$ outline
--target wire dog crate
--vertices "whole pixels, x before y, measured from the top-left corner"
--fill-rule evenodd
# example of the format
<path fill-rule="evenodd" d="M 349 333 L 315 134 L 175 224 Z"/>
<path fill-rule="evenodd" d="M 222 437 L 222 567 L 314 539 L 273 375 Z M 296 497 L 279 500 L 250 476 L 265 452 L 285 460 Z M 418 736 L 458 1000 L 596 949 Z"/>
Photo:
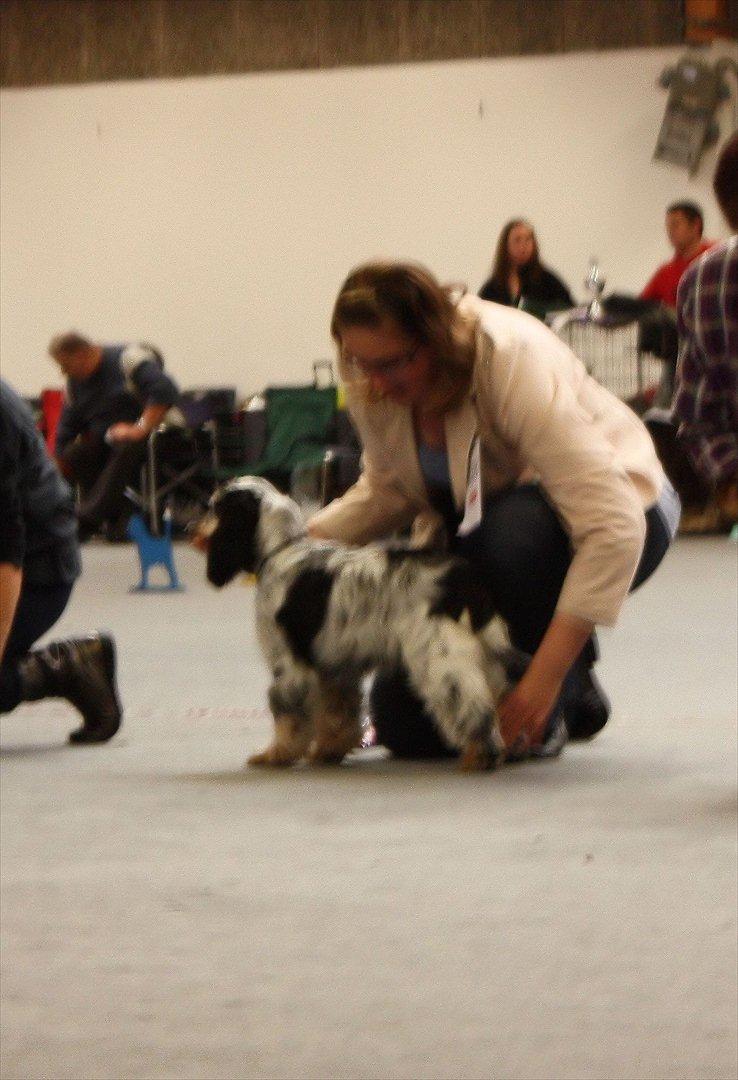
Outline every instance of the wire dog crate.
<path fill-rule="evenodd" d="M 583 362 L 589 374 L 613 394 L 624 400 L 635 398 L 648 387 L 659 383 L 662 373 L 662 361 L 651 354 L 642 352 L 639 347 L 639 325 L 635 321 L 624 324 L 614 324 L 597 321 L 587 318 L 572 318 L 556 328 L 557 333 Z"/>

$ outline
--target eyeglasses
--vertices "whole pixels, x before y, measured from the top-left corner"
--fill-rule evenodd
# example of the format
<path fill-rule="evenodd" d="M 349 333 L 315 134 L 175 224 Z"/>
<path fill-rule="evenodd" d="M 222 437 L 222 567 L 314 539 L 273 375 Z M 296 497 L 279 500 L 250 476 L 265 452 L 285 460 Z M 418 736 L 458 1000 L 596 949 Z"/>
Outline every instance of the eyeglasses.
<path fill-rule="evenodd" d="M 419 343 L 411 350 L 404 354 L 383 360 L 367 361 L 354 356 L 347 359 L 348 363 L 360 374 L 368 377 L 375 376 L 392 377 L 398 374 L 413 362 L 421 347 Z"/>

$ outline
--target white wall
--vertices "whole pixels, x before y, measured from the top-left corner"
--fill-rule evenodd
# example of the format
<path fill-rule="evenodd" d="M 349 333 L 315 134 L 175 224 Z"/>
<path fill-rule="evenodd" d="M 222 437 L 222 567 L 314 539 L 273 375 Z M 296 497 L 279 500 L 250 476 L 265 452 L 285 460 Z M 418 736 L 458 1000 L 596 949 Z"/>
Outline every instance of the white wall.
<path fill-rule="evenodd" d="M 271 383 L 306 380 L 312 358 L 329 355 L 328 317 L 337 288 L 353 264 L 378 255 L 417 259 L 446 280 L 462 280 L 476 290 L 486 275 L 496 237 L 506 218 L 523 214 L 537 227 L 543 256 L 579 294 L 589 254 L 599 255 L 611 289 L 638 290 L 657 263 L 670 255 L 663 232 L 663 207 L 679 197 L 695 198 L 706 208 L 708 235 L 726 235 L 709 186 L 715 152 L 706 155 L 697 178 L 651 158 L 667 98 L 655 80 L 683 49 L 646 49 L 589 54 L 3 91 L 1 98 L 0 358 L 2 374 L 26 394 L 61 381 L 44 352 L 52 334 L 74 327 L 102 341 L 143 338 L 160 345 L 181 385 L 236 384 L 244 395 Z M 735 115 L 727 105 L 721 110 L 724 134 Z"/>

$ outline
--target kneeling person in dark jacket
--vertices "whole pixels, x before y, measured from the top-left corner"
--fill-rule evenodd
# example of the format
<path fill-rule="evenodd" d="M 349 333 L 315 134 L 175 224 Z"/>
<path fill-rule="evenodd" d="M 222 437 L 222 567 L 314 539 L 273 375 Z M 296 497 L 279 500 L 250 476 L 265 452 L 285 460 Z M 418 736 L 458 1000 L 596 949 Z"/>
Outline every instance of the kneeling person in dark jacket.
<path fill-rule="evenodd" d="M 54 625 L 66 607 L 81 568 L 73 495 L 47 454 L 30 410 L 6 382 L 0 380 L 0 713 L 12 712 L 21 702 L 53 697 L 65 698 L 81 712 L 84 723 L 68 737 L 72 743 L 105 742 L 113 736 L 121 724 L 121 710 L 116 687 L 114 642 L 108 634 L 51 643 L 43 649 L 31 651 L 33 644 Z"/>

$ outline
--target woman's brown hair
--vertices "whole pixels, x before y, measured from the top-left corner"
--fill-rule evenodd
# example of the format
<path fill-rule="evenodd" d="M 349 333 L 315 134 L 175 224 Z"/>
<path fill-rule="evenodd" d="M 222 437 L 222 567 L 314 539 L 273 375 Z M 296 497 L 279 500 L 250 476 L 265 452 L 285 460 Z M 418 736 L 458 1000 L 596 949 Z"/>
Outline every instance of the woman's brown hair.
<path fill-rule="evenodd" d="M 533 253 L 528 263 L 526 272 L 529 280 L 536 281 L 540 278 L 542 270 L 536 234 L 529 222 L 524 219 L 512 219 L 506 223 L 501 232 L 498 239 L 492 268 L 491 279 L 500 289 L 506 291 L 508 287 L 508 281 L 511 269 L 511 262 L 508 250 L 508 240 L 513 229 L 519 226 L 524 226 L 530 229 L 533 237 Z"/>
<path fill-rule="evenodd" d="M 432 385 L 427 401 L 431 410 L 443 411 L 453 407 L 463 399 L 471 381 L 474 353 L 474 338 L 469 319 L 461 318 L 457 309 L 458 287 L 440 285 L 430 272 L 418 264 L 375 261 L 354 268 L 342 285 L 336 300 L 331 320 L 331 333 L 339 349 L 339 369 L 344 380 L 356 383 L 360 380 L 341 351 L 341 332 L 352 326 L 376 328 L 387 318 L 392 319 L 409 338 L 428 349 L 432 359 Z M 361 394 L 368 402 L 378 398 L 366 383 Z"/>

